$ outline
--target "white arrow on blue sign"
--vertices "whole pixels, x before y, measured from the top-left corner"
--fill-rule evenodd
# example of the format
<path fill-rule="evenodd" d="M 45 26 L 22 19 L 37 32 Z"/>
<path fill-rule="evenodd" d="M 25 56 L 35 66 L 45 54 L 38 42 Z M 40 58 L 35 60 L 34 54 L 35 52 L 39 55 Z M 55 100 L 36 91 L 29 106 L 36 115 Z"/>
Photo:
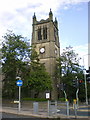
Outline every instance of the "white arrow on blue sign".
<path fill-rule="evenodd" d="M 23 81 L 21 80 L 19 80 L 16 82 L 17 86 L 22 86 L 23 85 Z"/>

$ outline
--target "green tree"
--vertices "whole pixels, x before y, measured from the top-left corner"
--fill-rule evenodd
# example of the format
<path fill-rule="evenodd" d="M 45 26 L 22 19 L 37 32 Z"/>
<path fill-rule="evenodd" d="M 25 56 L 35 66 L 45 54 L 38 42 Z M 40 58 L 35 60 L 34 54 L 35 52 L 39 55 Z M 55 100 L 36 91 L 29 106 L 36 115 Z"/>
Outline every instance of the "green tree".
<path fill-rule="evenodd" d="M 12 98 L 16 98 L 16 97 L 18 94 L 18 87 L 16 85 L 16 77 L 19 76 L 23 81 L 23 87 L 22 85 L 23 93 L 22 91 L 23 96 L 27 95 L 29 95 L 25 93 L 29 93 L 31 89 L 33 89 L 39 93 L 41 91 L 45 91 L 43 90 L 49 89 L 51 88 L 51 84 L 50 77 L 46 71 L 45 68 L 45 66 L 39 63 L 38 55 L 34 49 L 34 48 L 29 45 L 28 40 L 20 35 L 15 35 L 14 33 L 10 32 L 9 33 L 5 33 L 7 34 L 3 37 L 4 39 L 4 40 L 2 44 L 2 48 L 1 50 L 3 55 L 2 56 L 2 71 L 4 76 L 3 83 L 3 96 Z"/>
<path fill-rule="evenodd" d="M 41 64 L 39 61 L 38 56 L 35 50 L 34 48 L 32 51 L 31 57 L 29 58 L 31 58 L 30 67 L 27 78 L 27 82 L 26 80 L 27 84 L 27 86 L 29 91 L 27 92 L 31 93 L 29 92 L 33 90 L 34 92 L 34 97 L 38 97 L 39 93 L 41 93 L 45 91 L 46 90 L 51 90 L 52 89 L 51 84 L 51 80 L 50 76 L 46 71 L 45 67 L 43 63 Z"/>
<path fill-rule="evenodd" d="M 3 83 L 3 96 L 11 97 L 13 98 L 16 92 L 17 87 L 16 84 L 16 78 L 17 76 L 21 77 L 26 70 L 26 66 L 29 64 L 25 61 L 28 57 L 29 59 L 30 53 L 30 47 L 28 43 L 27 41 L 26 43 L 26 38 L 25 38 L 20 35 L 16 35 L 10 31 L 8 32 L 10 33 L 5 33 L 7 34 L 3 37 L 4 39 L 2 44 L 2 48 L 1 50 L 3 55 L 2 56 L 2 71 L 4 76 Z"/>
<path fill-rule="evenodd" d="M 61 83 L 62 83 L 66 84 L 65 88 L 67 95 L 70 100 L 74 99 L 76 96 L 76 88 L 73 87 L 73 80 L 77 79 L 76 78 L 76 75 L 78 79 L 82 79 L 83 81 L 83 70 L 82 70 L 80 65 L 79 64 L 79 60 L 82 58 L 78 57 L 78 54 L 76 54 L 71 46 L 67 47 L 65 47 L 67 48 L 63 50 L 63 52 L 60 57 L 58 61 L 58 62 L 60 66 L 61 77 L 60 75 L 61 79 Z M 83 89 L 81 90 L 80 95 L 82 94 L 82 91 L 84 91 L 84 86 L 83 84 Z M 80 87 L 81 89 L 81 86 Z"/>

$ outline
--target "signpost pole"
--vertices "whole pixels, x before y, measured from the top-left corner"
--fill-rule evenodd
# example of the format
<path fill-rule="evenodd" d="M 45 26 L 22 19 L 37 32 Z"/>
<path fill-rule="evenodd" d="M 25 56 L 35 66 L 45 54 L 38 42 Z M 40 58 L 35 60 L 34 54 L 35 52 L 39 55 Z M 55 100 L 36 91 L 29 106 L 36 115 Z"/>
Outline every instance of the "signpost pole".
<path fill-rule="evenodd" d="M 21 97 L 21 86 L 19 86 L 19 112 L 21 108 L 21 99 L 20 101 Z"/>
<path fill-rule="evenodd" d="M 18 77 L 16 78 L 20 78 L 19 79 L 17 82 L 16 83 L 19 88 L 19 102 L 18 107 L 20 113 L 21 105 L 21 86 L 23 85 L 23 81 L 21 80 L 20 79 L 22 78 Z"/>
<path fill-rule="evenodd" d="M 48 102 L 48 115 L 49 117 L 50 106 L 49 99 Z"/>

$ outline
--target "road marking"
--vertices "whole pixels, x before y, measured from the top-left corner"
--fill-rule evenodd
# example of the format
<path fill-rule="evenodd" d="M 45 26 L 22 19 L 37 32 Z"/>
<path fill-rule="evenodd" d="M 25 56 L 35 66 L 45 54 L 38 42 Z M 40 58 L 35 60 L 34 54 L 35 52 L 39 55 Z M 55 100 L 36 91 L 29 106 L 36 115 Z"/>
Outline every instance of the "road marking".
<path fill-rule="evenodd" d="M 90 112 L 90 110 L 86 109 L 87 110 L 83 109 L 79 109 L 76 111 L 88 112 Z"/>

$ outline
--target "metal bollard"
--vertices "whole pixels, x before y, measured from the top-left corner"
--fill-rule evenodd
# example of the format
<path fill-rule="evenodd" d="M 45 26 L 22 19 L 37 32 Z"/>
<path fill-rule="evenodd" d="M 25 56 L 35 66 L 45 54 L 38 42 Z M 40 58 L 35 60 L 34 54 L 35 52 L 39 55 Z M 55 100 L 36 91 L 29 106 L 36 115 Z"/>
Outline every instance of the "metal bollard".
<path fill-rule="evenodd" d="M 77 118 L 77 106 L 78 105 L 74 104 L 74 108 L 75 114 L 75 118 Z"/>
<path fill-rule="evenodd" d="M 69 118 L 69 103 L 68 99 L 66 99 L 66 103 L 67 109 L 67 115 Z"/>
<path fill-rule="evenodd" d="M 33 105 L 33 110 L 34 114 L 38 114 L 38 102 L 34 102 Z"/>

